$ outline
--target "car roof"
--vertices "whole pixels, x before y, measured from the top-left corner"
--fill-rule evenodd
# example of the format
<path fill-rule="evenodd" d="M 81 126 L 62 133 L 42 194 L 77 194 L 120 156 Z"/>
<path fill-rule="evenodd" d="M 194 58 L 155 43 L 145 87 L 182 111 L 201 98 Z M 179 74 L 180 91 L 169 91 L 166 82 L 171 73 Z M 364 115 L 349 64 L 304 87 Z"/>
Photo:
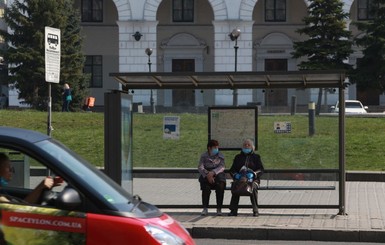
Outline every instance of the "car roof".
<path fill-rule="evenodd" d="M 345 103 L 361 103 L 362 104 L 359 100 L 345 100 Z M 340 104 L 339 103 L 338 99 L 336 102 L 336 105 Z"/>
<path fill-rule="evenodd" d="M 360 103 L 360 101 L 356 100 L 345 100 L 345 102 L 355 102 Z"/>
<path fill-rule="evenodd" d="M 9 141 L 14 141 L 14 140 L 27 142 L 29 143 L 33 143 L 48 139 L 52 138 L 51 137 L 35 131 L 24 129 L 19 128 L 7 127 L 0 126 L 0 138 L 5 139 L 5 137 Z"/>

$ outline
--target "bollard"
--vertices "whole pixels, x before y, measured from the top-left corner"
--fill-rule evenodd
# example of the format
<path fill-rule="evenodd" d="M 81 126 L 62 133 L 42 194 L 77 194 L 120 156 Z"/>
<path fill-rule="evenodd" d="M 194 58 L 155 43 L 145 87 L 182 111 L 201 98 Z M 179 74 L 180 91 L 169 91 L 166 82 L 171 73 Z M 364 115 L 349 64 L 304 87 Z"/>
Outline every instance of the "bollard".
<path fill-rule="evenodd" d="M 309 136 L 313 136 L 315 133 L 315 103 L 313 102 L 309 102 L 308 106 L 309 122 Z"/>
<path fill-rule="evenodd" d="M 291 115 L 295 115 L 296 113 L 296 97 L 294 94 L 291 98 Z"/>

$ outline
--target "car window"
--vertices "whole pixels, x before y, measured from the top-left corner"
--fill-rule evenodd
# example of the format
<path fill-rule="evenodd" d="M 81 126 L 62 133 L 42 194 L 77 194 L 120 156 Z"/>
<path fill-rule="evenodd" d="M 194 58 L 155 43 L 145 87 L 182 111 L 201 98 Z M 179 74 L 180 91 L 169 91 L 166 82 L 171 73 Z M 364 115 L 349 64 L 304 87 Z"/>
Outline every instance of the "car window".
<path fill-rule="evenodd" d="M 362 108 L 361 104 L 357 102 L 346 102 L 345 105 L 347 108 Z"/>
<path fill-rule="evenodd" d="M 59 143 L 48 140 L 36 143 L 43 151 L 59 161 L 63 168 L 72 175 L 76 176 L 77 183 L 90 190 L 93 194 L 98 196 L 106 201 L 115 209 L 121 211 L 131 211 L 133 205 L 126 205 L 130 203 L 135 202 L 134 198 L 120 186 L 104 175 L 98 170 L 96 169 L 83 159 L 73 152 L 68 150 L 65 146 Z"/>
<path fill-rule="evenodd" d="M 36 197 L 36 201 L 28 202 L 30 193 L 48 177 L 52 180 L 55 186 L 51 191 L 57 192 L 61 192 L 67 184 L 63 178 L 56 176 L 54 172 L 48 169 L 38 161 L 20 152 L 3 148 L 0 148 L 0 152 L 5 154 L 9 158 L 10 162 L 9 167 L 3 167 L 4 163 L 0 164 L 0 184 L 1 194 L 3 198 L 2 201 L 19 202 L 23 202 L 24 204 L 39 205 L 43 205 L 43 200 L 45 206 L 48 206 L 48 199 L 43 199 L 44 189 Z M 49 198 L 51 197 L 45 196 Z"/>
<path fill-rule="evenodd" d="M 135 215 L 138 217 L 157 217 L 161 213 L 154 208 L 148 208 L 145 203 L 140 200 L 140 198 L 135 198 L 123 188 L 111 179 L 61 143 L 51 138 L 47 138 L 36 142 L 22 145 L 14 144 L 8 144 L 11 150 L 4 149 L 8 147 L 6 142 L 2 142 L 3 150 L 10 154 L 11 151 L 19 151 L 28 154 L 28 156 L 20 154 L 14 154 L 14 163 L 18 161 L 23 165 L 28 164 L 32 167 L 37 168 L 44 172 L 40 174 L 40 177 L 50 175 L 60 175 L 65 181 L 64 187 L 67 185 L 81 196 L 83 201 L 87 201 L 82 207 L 78 206 L 80 210 L 75 208 L 69 207 L 65 209 L 77 211 L 86 211 L 87 207 L 93 210 L 116 211 L 124 215 Z M 21 198 L 26 196 L 36 182 L 24 183 L 22 188 L 12 189 L 11 192 Z M 25 174 L 24 176 L 29 176 L 30 170 L 24 168 L 19 171 Z"/>

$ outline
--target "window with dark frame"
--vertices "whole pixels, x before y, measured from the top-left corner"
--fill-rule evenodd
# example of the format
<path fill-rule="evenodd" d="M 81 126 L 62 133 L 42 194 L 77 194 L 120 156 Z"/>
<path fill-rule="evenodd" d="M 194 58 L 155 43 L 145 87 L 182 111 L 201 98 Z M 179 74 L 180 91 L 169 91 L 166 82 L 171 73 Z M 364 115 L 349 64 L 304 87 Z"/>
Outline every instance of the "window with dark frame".
<path fill-rule="evenodd" d="M 173 0 L 172 8 L 173 16 L 173 22 L 193 22 L 194 20 L 194 0 Z"/>
<path fill-rule="evenodd" d="M 86 56 L 86 59 L 84 67 L 84 73 L 89 74 L 90 74 L 90 83 L 89 87 L 92 88 L 102 88 L 103 86 L 103 77 L 102 66 L 103 62 L 102 57 L 101 55 L 96 55 L 94 56 Z"/>
<path fill-rule="evenodd" d="M 82 0 L 81 5 L 81 18 L 82 22 L 102 22 L 103 20 L 103 0 Z"/>
<path fill-rule="evenodd" d="M 373 12 L 376 6 L 374 3 L 374 0 L 358 0 L 357 7 L 357 16 L 358 20 L 370 20 L 374 19 L 374 14 Z"/>
<path fill-rule="evenodd" d="M 286 0 L 265 0 L 265 21 L 270 22 L 282 22 L 286 21 Z"/>

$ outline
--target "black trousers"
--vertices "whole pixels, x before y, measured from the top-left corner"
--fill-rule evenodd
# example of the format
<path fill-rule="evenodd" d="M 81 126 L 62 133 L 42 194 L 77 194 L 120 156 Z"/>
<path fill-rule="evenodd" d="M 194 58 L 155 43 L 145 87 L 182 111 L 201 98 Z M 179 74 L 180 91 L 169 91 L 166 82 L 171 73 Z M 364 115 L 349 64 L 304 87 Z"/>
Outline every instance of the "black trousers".
<path fill-rule="evenodd" d="M 69 107 L 70 101 L 66 100 L 64 102 L 63 100 L 62 111 L 63 112 L 69 112 Z"/>
<path fill-rule="evenodd" d="M 253 183 L 253 190 L 250 196 L 250 200 L 252 205 L 253 212 L 259 213 L 258 212 L 258 185 L 257 183 Z M 237 214 L 238 212 L 238 206 L 240 198 L 240 196 L 238 195 L 232 195 L 230 203 L 230 208 L 231 212 Z"/>
<path fill-rule="evenodd" d="M 203 208 L 208 208 L 211 192 L 214 188 L 216 195 L 216 200 L 217 208 L 220 209 L 221 209 L 223 205 L 224 193 L 225 186 L 225 182 L 220 181 L 213 183 L 215 184 L 209 184 L 206 180 L 205 182 L 201 182 L 202 198 L 202 202 Z"/>

